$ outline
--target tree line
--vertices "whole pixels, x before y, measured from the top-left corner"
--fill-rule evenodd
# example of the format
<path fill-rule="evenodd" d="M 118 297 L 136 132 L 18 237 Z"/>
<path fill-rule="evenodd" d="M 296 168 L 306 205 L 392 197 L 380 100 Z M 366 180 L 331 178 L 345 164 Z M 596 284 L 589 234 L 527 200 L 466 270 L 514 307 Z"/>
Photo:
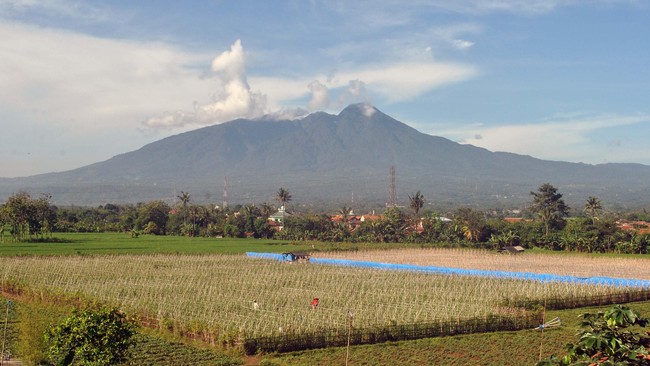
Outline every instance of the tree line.
<path fill-rule="evenodd" d="M 505 246 L 520 245 L 526 248 L 537 247 L 555 250 L 590 252 L 649 253 L 650 235 L 620 229 L 616 221 L 622 218 L 650 220 L 647 214 L 622 214 L 604 213 L 600 199 L 590 196 L 583 207 L 572 211 L 556 188 L 547 182 L 531 193 L 531 203 L 518 222 L 507 222 L 503 219 L 469 207 L 464 207 L 444 214 L 422 209 L 426 199 L 419 191 L 409 195 L 409 208 L 389 207 L 380 214 L 362 222 L 351 223 L 351 208 L 344 206 L 338 211 L 338 220 L 332 220 L 332 216 L 324 213 L 288 214 L 281 218 L 281 230 L 268 219 L 278 208 L 270 203 L 239 205 L 225 208 L 212 205 L 194 204 L 189 192 L 181 192 L 176 203 L 171 205 L 162 201 L 122 205 L 108 204 L 95 207 L 57 207 L 51 204 L 51 196 L 46 194 L 34 197 L 24 191 L 11 196 L 0 208 L 0 228 L 3 239 L 8 236 L 13 240 L 46 240 L 52 236 L 52 232 L 130 232 L 135 236 L 141 234 L 216 237 L 247 237 L 298 240 L 398 243 L 499 249 Z M 293 198 L 287 188 L 279 188 L 276 197 L 277 203 L 285 208 Z"/>

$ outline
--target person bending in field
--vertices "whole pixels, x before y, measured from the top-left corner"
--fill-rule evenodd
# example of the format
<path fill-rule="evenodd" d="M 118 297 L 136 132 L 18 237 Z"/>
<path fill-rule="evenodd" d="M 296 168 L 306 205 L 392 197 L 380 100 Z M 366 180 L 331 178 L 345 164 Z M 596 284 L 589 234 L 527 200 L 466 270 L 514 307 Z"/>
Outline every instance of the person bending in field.
<path fill-rule="evenodd" d="M 311 305 L 312 309 L 316 309 L 317 308 L 319 304 L 319 300 L 318 298 L 314 298 L 311 303 Z"/>

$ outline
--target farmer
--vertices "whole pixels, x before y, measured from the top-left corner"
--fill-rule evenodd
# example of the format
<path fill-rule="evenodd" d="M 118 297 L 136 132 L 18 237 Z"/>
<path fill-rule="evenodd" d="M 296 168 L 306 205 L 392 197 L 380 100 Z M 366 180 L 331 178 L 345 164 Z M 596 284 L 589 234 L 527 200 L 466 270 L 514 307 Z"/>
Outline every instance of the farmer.
<path fill-rule="evenodd" d="M 314 298 L 311 302 L 312 309 L 316 309 L 318 307 L 319 303 L 319 298 Z"/>
<path fill-rule="evenodd" d="M 259 305 L 255 299 L 253 302 L 253 308 L 254 310 L 258 310 L 259 309 Z"/>

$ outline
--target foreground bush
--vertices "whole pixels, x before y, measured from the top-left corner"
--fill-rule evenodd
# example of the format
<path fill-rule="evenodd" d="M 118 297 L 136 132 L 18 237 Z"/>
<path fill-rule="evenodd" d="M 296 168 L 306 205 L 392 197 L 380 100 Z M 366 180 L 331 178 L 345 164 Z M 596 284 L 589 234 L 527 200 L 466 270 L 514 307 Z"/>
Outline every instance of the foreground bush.
<path fill-rule="evenodd" d="M 114 365 L 124 360 L 126 352 L 131 343 L 131 338 L 134 333 L 134 325 L 126 319 L 125 315 L 117 310 L 104 307 L 98 310 L 90 310 L 76 311 L 61 323 L 48 330 L 45 337 L 49 345 L 48 356 L 49 361 L 56 365 Z"/>
<path fill-rule="evenodd" d="M 582 314 L 582 326 L 587 328 L 579 333 L 580 337 L 577 343 L 568 345 L 568 354 L 561 358 L 554 356 L 537 364 L 539 366 L 564 365 L 633 365 L 646 366 L 650 365 L 650 358 L 648 348 L 650 344 L 650 333 L 642 330 L 650 321 L 646 318 L 642 318 L 639 314 L 625 306 L 616 305 L 603 312 L 599 312 L 595 314 Z"/>

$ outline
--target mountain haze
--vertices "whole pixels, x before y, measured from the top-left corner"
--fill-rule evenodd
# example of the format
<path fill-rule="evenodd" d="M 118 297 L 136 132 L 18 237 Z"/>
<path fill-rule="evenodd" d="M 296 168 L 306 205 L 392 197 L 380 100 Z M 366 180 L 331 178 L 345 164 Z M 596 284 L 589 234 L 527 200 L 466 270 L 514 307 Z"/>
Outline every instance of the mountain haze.
<path fill-rule="evenodd" d="M 19 190 L 52 193 L 54 203 L 79 205 L 145 201 L 155 199 L 171 200 L 182 191 L 190 192 L 194 202 L 221 203 L 225 176 L 228 181 L 228 198 L 230 203 L 253 203 L 272 202 L 279 186 L 289 189 L 296 202 L 350 206 L 352 198 L 357 205 L 382 205 L 388 198 L 390 166 L 396 167 L 396 187 L 401 204 L 407 205 L 407 194 L 420 190 L 434 208 L 441 203 L 456 205 L 477 204 L 492 207 L 518 207 L 530 201 L 530 192 L 546 181 L 555 185 L 568 201 L 580 209 L 589 195 L 599 196 L 606 206 L 638 207 L 649 202 L 650 166 L 635 164 L 606 164 L 600 165 L 547 161 L 510 153 L 496 152 L 421 133 L 366 104 L 356 104 L 347 107 L 337 115 L 318 112 L 297 120 L 236 120 L 172 136 L 147 145 L 138 150 L 116 156 L 108 160 L 65 172 L 45 174 L 22 178 L 0 178 L 0 200 Z"/>

